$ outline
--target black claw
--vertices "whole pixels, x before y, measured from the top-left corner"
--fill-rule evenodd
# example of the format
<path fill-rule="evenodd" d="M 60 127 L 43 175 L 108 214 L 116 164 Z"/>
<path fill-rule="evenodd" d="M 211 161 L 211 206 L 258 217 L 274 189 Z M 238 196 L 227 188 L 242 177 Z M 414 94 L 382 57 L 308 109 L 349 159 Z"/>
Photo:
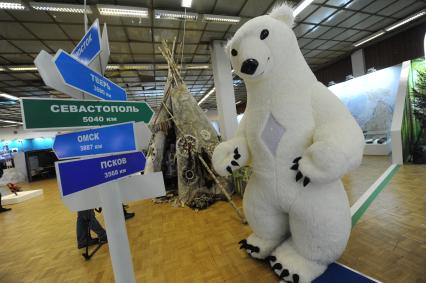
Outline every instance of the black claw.
<path fill-rule="evenodd" d="M 226 169 L 231 175 L 233 173 L 231 167 L 229 166 L 227 166 Z"/>
<path fill-rule="evenodd" d="M 292 162 L 297 164 L 300 160 L 302 157 L 301 156 L 296 158 L 293 160 L 294 161 Z"/>
<path fill-rule="evenodd" d="M 271 262 L 275 262 L 276 261 L 276 257 L 274 256 L 270 256 L 272 255 L 268 256 L 265 258 L 266 261 Z"/>
<path fill-rule="evenodd" d="M 289 169 L 297 171 L 299 167 L 299 164 L 293 164 L 293 166 Z"/>
<path fill-rule="evenodd" d="M 256 253 L 259 253 L 260 252 L 260 248 L 256 246 L 253 246 L 252 251 Z"/>
<path fill-rule="evenodd" d="M 310 178 L 309 177 L 305 177 L 303 181 L 303 186 L 306 187 L 310 182 Z"/>
<path fill-rule="evenodd" d="M 293 277 L 293 283 L 298 283 L 299 281 L 299 275 L 297 274 L 293 274 L 292 279 Z"/>
<path fill-rule="evenodd" d="M 235 147 L 234 154 L 234 159 L 238 160 L 241 156 L 238 151 L 238 146 L 236 149 Z"/>
<path fill-rule="evenodd" d="M 296 176 L 296 182 L 298 182 L 303 176 L 303 175 L 299 170 Z"/>
<path fill-rule="evenodd" d="M 279 276 L 280 279 L 284 279 L 285 276 L 286 278 L 289 274 L 289 271 L 286 269 L 284 269 Z"/>
<path fill-rule="evenodd" d="M 232 160 L 231 163 L 233 166 L 241 166 L 238 164 L 239 163 L 234 160 Z"/>
<path fill-rule="evenodd" d="M 242 244 L 247 244 L 247 240 L 245 239 L 242 240 L 237 243 L 241 245 Z"/>
<path fill-rule="evenodd" d="M 281 270 L 282 269 L 282 265 L 279 263 L 277 263 L 275 264 L 271 267 L 274 272 L 276 269 Z"/>

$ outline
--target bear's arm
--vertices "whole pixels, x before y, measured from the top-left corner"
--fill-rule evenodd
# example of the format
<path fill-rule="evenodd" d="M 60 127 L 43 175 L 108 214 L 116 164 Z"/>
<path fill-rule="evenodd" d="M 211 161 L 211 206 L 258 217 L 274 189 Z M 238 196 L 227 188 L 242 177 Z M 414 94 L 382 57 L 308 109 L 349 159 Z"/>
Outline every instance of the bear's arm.
<path fill-rule="evenodd" d="M 364 145 L 364 137 L 361 129 L 358 124 L 349 111 L 344 105 L 330 90 L 318 82 L 318 86 L 312 94 L 311 101 L 313 110 L 315 125 L 313 136 L 313 143 L 305 152 L 302 158 L 300 167 L 302 172 L 310 178 L 312 182 L 327 183 L 339 179 L 349 171 L 359 166 L 362 160 Z"/>
<path fill-rule="evenodd" d="M 246 116 L 245 114 L 241 120 L 235 135 L 232 139 L 226 141 L 219 144 L 215 149 L 213 153 L 212 160 L 213 166 L 216 172 L 221 176 L 225 176 L 230 174 L 241 167 L 248 165 L 250 158 L 250 154 L 246 138 L 245 130 L 246 120 Z"/>

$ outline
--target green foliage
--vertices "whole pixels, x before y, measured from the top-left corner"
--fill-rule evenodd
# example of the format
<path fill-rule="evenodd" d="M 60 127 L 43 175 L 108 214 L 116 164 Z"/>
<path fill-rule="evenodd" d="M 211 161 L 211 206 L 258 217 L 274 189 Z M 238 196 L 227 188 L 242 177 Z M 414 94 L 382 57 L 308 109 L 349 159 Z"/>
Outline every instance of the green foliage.
<path fill-rule="evenodd" d="M 425 132 L 426 124 L 426 69 L 421 69 L 417 70 L 417 79 L 415 85 L 412 90 L 412 92 L 413 114 L 420 124 L 422 133 L 421 136 L 424 142 L 425 138 L 426 130 Z"/>

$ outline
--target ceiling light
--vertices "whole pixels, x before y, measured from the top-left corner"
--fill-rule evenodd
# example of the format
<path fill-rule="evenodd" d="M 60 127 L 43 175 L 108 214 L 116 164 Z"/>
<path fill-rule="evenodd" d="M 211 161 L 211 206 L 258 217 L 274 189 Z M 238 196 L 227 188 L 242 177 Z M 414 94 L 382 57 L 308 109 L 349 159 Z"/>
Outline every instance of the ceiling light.
<path fill-rule="evenodd" d="M 14 71 L 37 71 L 37 67 L 33 66 L 20 66 L 18 67 L 8 67 L 9 70 Z"/>
<path fill-rule="evenodd" d="M 118 65 L 107 65 L 106 70 L 110 71 L 113 70 L 119 70 L 120 66 Z"/>
<path fill-rule="evenodd" d="M 191 8 L 192 4 L 192 0 L 182 0 L 181 5 L 182 7 L 187 8 Z"/>
<path fill-rule="evenodd" d="M 380 31 L 374 34 L 369 36 L 369 37 L 362 39 L 362 40 L 355 43 L 354 44 L 355 47 L 357 47 L 361 45 L 378 37 L 384 34 L 386 32 L 382 31 Z"/>
<path fill-rule="evenodd" d="M 162 19 L 181 20 L 197 20 L 198 16 L 198 14 L 196 13 L 192 13 L 186 12 L 188 13 L 177 11 L 157 10 L 155 10 L 155 18 L 158 19 Z"/>
<path fill-rule="evenodd" d="M 293 12 L 293 16 L 295 17 L 303 11 L 307 6 L 311 4 L 314 0 L 305 0 L 297 6 L 294 10 Z"/>
<path fill-rule="evenodd" d="M 198 105 L 201 105 L 215 90 L 215 87 L 213 87 L 198 103 Z"/>
<path fill-rule="evenodd" d="M 392 25 L 384 29 L 387 31 L 390 31 L 414 20 L 426 14 L 426 11 L 424 10 L 421 11 L 407 18 Z"/>
<path fill-rule="evenodd" d="M 120 65 L 116 64 L 111 64 L 113 65 L 107 65 L 107 68 L 105 68 L 109 71 L 116 70 L 151 70 L 153 69 L 153 65 L 149 64 L 124 64 Z"/>
<path fill-rule="evenodd" d="M 228 16 L 220 15 L 204 14 L 202 20 L 206 22 L 212 22 L 230 24 L 235 24 L 239 23 L 241 19 L 240 17 Z"/>
<path fill-rule="evenodd" d="M 82 14 L 85 12 L 84 7 L 84 5 L 72 4 L 53 3 L 41 2 L 29 2 L 30 5 L 33 9 L 41 11 L 57 12 L 72 13 L 78 13 Z M 86 13 L 87 13 L 91 14 L 92 12 L 90 8 L 91 7 L 86 7 Z"/>
<path fill-rule="evenodd" d="M 1 67 L 0 66 L 0 71 L 5 71 L 5 68 Z"/>
<path fill-rule="evenodd" d="M 0 96 L 8 99 L 15 100 L 19 100 L 19 98 L 15 96 L 10 95 L 5 93 L 0 93 Z"/>
<path fill-rule="evenodd" d="M 210 69 L 210 65 L 208 64 L 186 64 L 188 65 L 183 65 L 182 69 L 185 70 L 195 70 Z M 155 67 L 156 70 L 164 70 L 169 68 L 170 67 L 166 64 L 156 64 Z M 176 68 L 181 69 L 181 67 L 179 64 Z"/>
<path fill-rule="evenodd" d="M 126 64 L 121 66 L 121 68 L 125 70 L 152 70 L 153 68 L 153 66 L 149 64 Z"/>
<path fill-rule="evenodd" d="M 345 79 L 347 81 L 355 78 L 354 77 L 352 74 L 350 74 L 346 76 Z"/>
<path fill-rule="evenodd" d="M 143 18 L 147 18 L 149 17 L 149 13 L 147 8 L 139 7 L 126 6 L 108 5 L 99 4 L 98 3 L 97 8 L 98 9 L 100 14 L 106 16 L 115 16 L 128 17 Z"/>
<path fill-rule="evenodd" d="M 191 64 L 189 65 L 185 65 L 184 68 L 194 70 L 205 69 L 209 69 L 210 67 L 210 65 L 206 64 Z"/>
<path fill-rule="evenodd" d="M 5 2 L 0 2 L 0 9 L 9 10 L 24 10 L 27 8 L 19 1 L 10 0 Z"/>
<path fill-rule="evenodd" d="M 367 70 L 367 74 L 369 74 L 377 71 L 376 70 L 374 67 L 372 67 Z"/>
<path fill-rule="evenodd" d="M 0 119 L 0 122 L 14 124 L 24 124 L 21 122 L 8 120 L 4 120 Z"/>

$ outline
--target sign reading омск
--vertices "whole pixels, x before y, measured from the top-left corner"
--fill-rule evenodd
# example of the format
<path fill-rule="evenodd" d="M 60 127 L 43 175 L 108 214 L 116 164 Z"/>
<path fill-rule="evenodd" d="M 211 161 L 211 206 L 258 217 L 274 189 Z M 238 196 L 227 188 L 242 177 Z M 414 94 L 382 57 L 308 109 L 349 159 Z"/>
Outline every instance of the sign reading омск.
<path fill-rule="evenodd" d="M 80 100 L 24 98 L 21 101 L 21 108 L 24 125 L 24 129 L 40 130 L 49 129 L 60 129 L 83 128 L 115 124 L 127 122 L 144 122 L 148 124 L 154 113 L 146 102 L 114 101 L 98 101 Z"/>

